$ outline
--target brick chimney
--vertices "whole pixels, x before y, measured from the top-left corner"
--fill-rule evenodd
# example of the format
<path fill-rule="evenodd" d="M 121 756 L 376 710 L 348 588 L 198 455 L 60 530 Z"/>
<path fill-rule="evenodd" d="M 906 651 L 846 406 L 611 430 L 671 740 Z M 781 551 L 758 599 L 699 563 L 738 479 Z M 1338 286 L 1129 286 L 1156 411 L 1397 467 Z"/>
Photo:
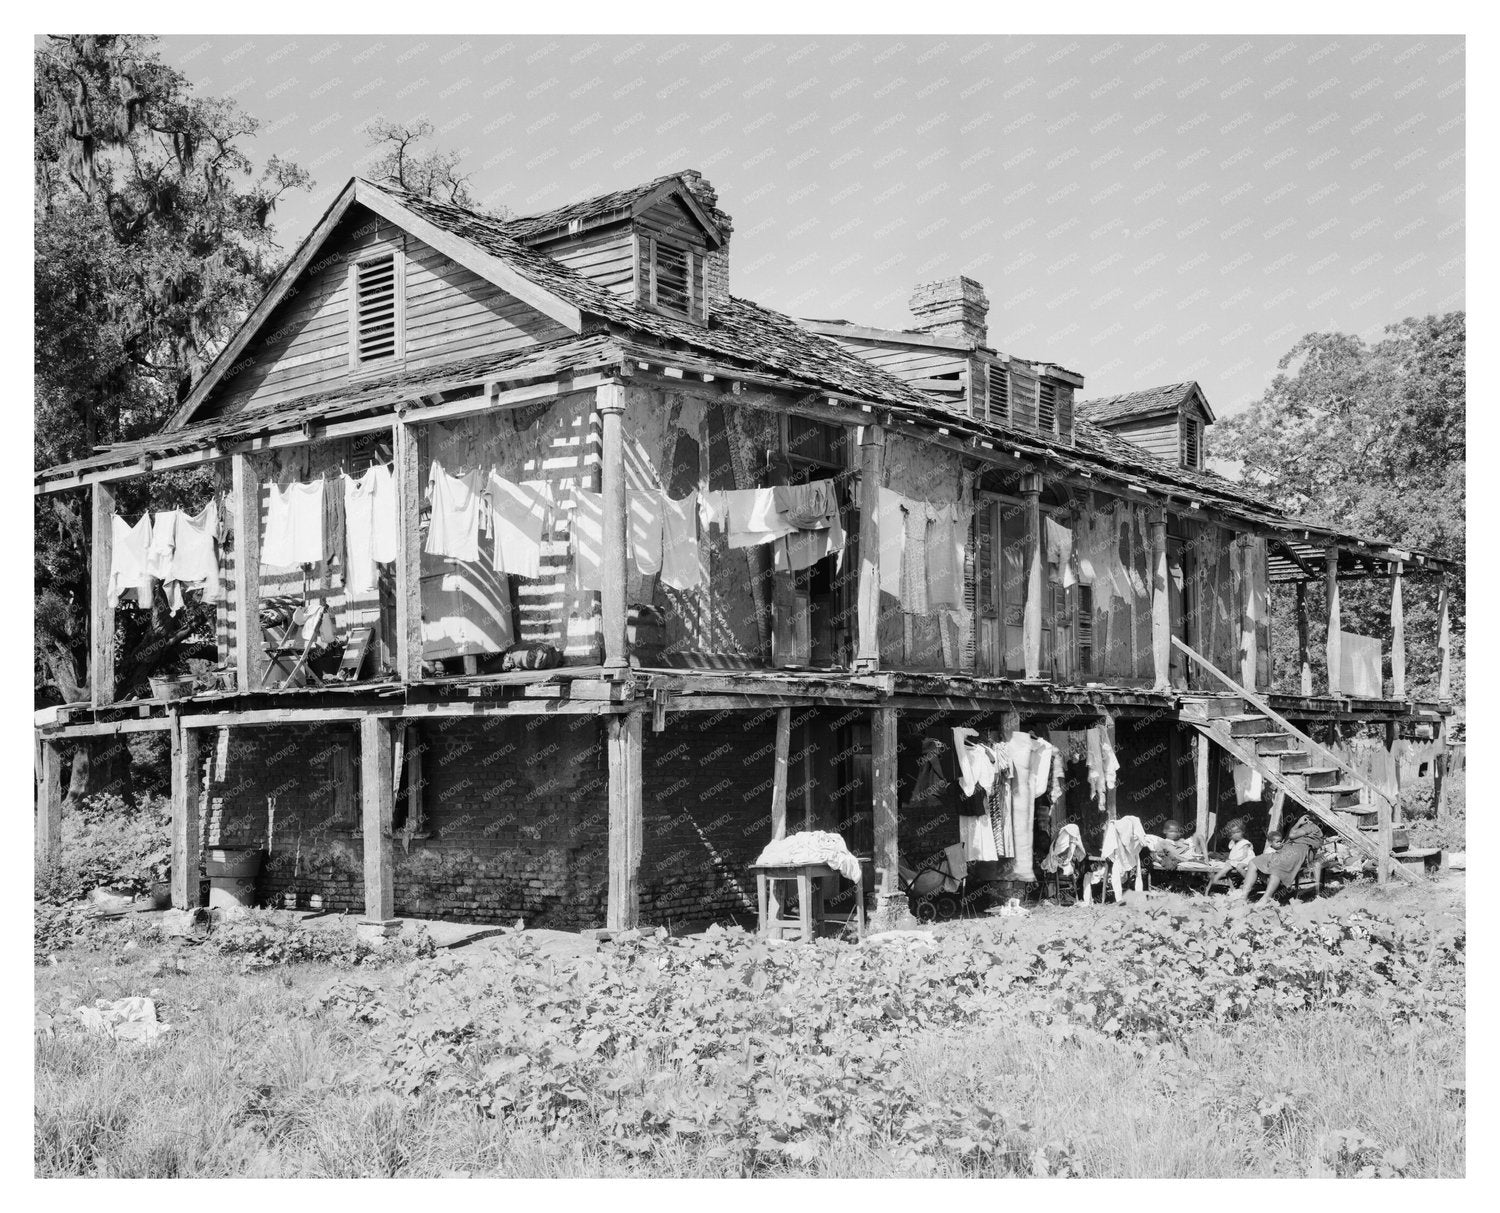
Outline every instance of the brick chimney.
<path fill-rule="evenodd" d="M 705 289 L 710 313 L 728 303 L 729 295 L 729 236 L 732 231 L 732 218 L 718 207 L 718 195 L 711 183 L 697 170 L 687 169 L 679 174 L 698 202 L 724 230 L 726 240 L 719 248 L 710 250 L 705 257 Z"/>
<path fill-rule="evenodd" d="M 987 316 L 989 301 L 980 283 L 965 276 L 951 278 L 919 285 L 914 290 L 908 305 L 917 321 L 915 331 L 950 340 L 959 345 L 987 345 Z"/>

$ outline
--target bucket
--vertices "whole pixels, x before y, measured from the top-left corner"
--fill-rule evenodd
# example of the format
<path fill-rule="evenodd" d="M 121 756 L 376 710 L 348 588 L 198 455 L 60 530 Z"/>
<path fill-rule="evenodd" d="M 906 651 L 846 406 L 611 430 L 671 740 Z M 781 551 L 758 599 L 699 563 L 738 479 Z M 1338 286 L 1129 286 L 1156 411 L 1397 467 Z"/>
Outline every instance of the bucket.
<path fill-rule="evenodd" d="M 253 906 L 255 902 L 255 887 L 264 854 L 257 848 L 209 848 L 205 853 L 203 865 L 210 884 L 208 904 L 211 909 L 232 906 Z"/>
<path fill-rule="evenodd" d="M 172 700 L 185 697 L 191 694 L 194 686 L 194 680 L 190 677 L 150 676 L 148 680 L 153 698 L 157 700 Z"/>

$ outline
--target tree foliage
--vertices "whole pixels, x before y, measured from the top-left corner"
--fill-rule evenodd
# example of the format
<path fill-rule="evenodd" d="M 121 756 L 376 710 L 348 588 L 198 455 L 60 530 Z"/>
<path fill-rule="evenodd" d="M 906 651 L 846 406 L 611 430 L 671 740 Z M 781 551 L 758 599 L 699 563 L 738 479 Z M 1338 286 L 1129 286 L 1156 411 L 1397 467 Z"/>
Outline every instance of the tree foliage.
<path fill-rule="evenodd" d="M 505 208 L 488 208 L 472 192 L 469 174 L 459 172 L 460 152 L 440 149 L 421 151 L 417 147 L 434 134 L 430 121 L 422 120 L 412 124 L 398 123 L 378 117 L 362 128 L 376 155 L 364 174 L 371 180 L 410 193 L 500 218 L 510 217 Z"/>
<path fill-rule="evenodd" d="M 1260 402 L 1208 430 L 1208 454 L 1243 464 L 1243 478 L 1300 515 L 1337 522 L 1340 527 L 1463 562 L 1465 556 L 1465 312 L 1405 319 L 1372 343 L 1344 333 L 1309 333 L 1279 360 L 1277 375 Z M 1437 621 L 1435 578 L 1408 578 L 1404 589 L 1409 693 L 1435 694 Z M 1343 629 L 1380 637 L 1389 652 L 1389 587 L 1383 581 L 1351 582 L 1341 592 Z M 1462 575 L 1450 575 L 1455 698 L 1462 698 L 1464 591 Z M 1295 627 L 1287 603 L 1280 603 L 1274 629 L 1282 671 L 1294 661 Z M 1310 590 L 1310 604 L 1323 606 L 1322 589 Z"/>
<path fill-rule="evenodd" d="M 196 96 L 184 76 L 160 61 L 148 37 L 115 35 L 48 37 L 34 57 L 35 398 L 35 467 L 49 466 L 88 455 L 96 445 L 140 436 L 163 426 L 273 274 L 278 253 L 268 219 L 283 193 L 309 185 L 305 172 L 272 156 L 259 176 L 243 147 L 258 125 L 228 100 Z M 35 671 L 39 698 L 76 700 L 87 686 L 89 540 L 85 494 L 65 492 L 38 501 L 35 516 Z M 117 694 L 128 693 L 159 667 L 181 660 L 188 645 L 209 635 L 203 607 L 183 611 L 174 619 L 159 601 L 155 610 L 120 620 Z M 201 505 L 210 487 L 207 473 L 151 477 L 121 485 L 118 510 L 129 516 L 150 508 Z"/>

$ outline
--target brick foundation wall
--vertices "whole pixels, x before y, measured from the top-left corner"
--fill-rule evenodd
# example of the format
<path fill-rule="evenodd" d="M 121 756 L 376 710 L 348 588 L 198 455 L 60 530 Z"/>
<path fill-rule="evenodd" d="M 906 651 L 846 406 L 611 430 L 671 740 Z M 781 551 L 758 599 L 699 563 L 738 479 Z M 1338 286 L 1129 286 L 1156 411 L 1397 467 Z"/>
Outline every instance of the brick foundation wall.
<path fill-rule="evenodd" d="M 664 732 L 655 734 L 647 724 L 643 741 L 643 853 L 640 880 L 641 923 L 674 925 L 716 919 L 752 920 L 756 912 L 754 880 L 748 868 L 769 840 L 777 712 L 689 713 L 671 716 Z"/>
<path fill-rule="evenodd" d="M 399 916 L 436 918 L 568 928 L 603 925 L 607 892 L 607 771 L 601 725 L 593 718 L 495 718 L 424 722 L 416 739 L 422 750 L 425 823 L 407 845 L 399 835 L 394 841 L 395 910 Z M 358 738 L 351 728 L 276 728 L 232 729 L 212 753 L 205 831 L 206 846 L 256 846 L 268 852 L 256 893 L 263 903 L 280 905 L 284 894 L 293 891 L 304 908 L 315 893 L 325 909 L 363 913 L 363 841 L 360 831 Z"/>

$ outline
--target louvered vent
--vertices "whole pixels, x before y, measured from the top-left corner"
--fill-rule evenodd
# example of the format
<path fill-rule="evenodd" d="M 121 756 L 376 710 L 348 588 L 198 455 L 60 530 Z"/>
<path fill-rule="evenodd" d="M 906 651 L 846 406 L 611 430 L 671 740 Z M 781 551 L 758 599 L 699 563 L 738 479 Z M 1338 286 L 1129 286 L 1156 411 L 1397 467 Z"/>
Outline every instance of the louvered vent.
<path fill-rule="evenodd" d="M 1009 378 L 1005 367 L 990 365 L 988 372 L 988 405 L 987 419 L 993 422 L 1008 424 L 1010 420 L 1009 403 Z"/>
<path fill-rule="evenodd" d="M 1198 419 L 1184 417 L 1183 422 L 1182 461 L 1184 466 L 1191 469 L 1199 469 L 1201 465 L 1201 424 Z"/>
<path fill-rule="evenodd" d="M 689 315 L 691 300 L 690 277 L 690 254 L 684 250 L 656 242 L 653 266 L 654 301 L 658 307 L 685 316 Z"/>
<path fill-rule="evenodd" d="M 397 271 L 394 254 L 359 263 L 355 268 L 354 285 L 356 306 L 355 343 L 357 364 L 361 366 L 378 361 L 393 359 L 398 356 Z"/>
<path fill-rule="evenodd" d="M 1057 430 L 1057 390 L 1056 385 L 1044 379 L 1039 385 L 1037 429 L 1044 434 L 1055 434 Z"/>
<path fill-rule="evenodd" d="M 1076 632 L 1079 673 L 1085 675 L 1093 672 L 1094 623 L 1092 587 L 1079 584 L 1077 588 L 1077 611 Z"/>

